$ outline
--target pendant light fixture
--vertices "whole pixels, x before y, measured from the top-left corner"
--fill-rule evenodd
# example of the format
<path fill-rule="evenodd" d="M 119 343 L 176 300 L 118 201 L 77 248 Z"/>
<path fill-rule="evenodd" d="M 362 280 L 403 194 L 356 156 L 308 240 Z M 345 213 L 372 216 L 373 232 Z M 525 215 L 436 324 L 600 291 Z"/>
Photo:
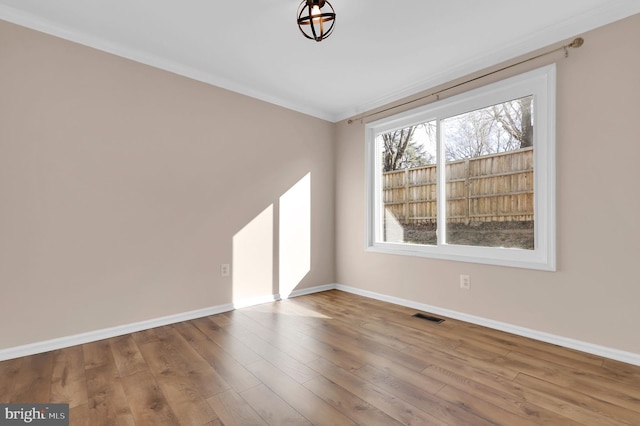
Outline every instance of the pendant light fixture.
<path fill-rule="evenodd" d="M 336 14 L 331 4 L 325 0 L 302 0 L 297 12 L 297 22 L 301 31 L 306 38 L 320 42 L 329 36 L 333 32 Z"/>

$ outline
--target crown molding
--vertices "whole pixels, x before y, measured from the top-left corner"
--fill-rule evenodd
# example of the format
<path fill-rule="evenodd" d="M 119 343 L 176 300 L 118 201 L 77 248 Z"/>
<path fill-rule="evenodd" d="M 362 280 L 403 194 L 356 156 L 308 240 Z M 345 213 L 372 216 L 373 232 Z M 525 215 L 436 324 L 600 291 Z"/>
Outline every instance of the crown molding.
<path fill-rule="evenodd" d="M 337 122 L 378 108 L 484 69 L 605 25 L 635 14 L 640 13 L 640 3 L 636 0 L 613 0 L 574 17 L 557 25 L 550 26 L 534 34 L 510 41 L 488 53 L 479 55 L 436 75 L 431 75 L 420 81 L 369 101 L 340 110 L 326 110 L 295 102 L 266 93 L 258 88 L 244 85 L 200 69 L 160 56 L 154 55 L 80 31 L 75 30 L 29 13 L 4 5 L 0 5 L 0 19 L 137 62 L 243 95 L 330 122 Z"/>
<path fill-rule="evenodd" d="M 270 95 L 255 88 L 240 84 L 230 80 L 161 56 L 149 54 L 143 51 L 134 49 L 84 32 L 71 29 L 46 19 L 0 4 L 0 19 L 24 27 L 114 55 L 136 62 L 227 90 L 258 100 L 327 121 L 334 122 L 335 115 L 330 112 L 289 101 L 275 96 Z"/>

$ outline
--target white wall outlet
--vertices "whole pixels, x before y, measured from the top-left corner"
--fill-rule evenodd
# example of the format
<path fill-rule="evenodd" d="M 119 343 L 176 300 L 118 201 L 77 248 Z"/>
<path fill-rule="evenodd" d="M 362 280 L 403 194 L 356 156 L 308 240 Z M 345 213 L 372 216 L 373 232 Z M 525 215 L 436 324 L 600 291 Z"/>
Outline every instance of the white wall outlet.
<path fill-rule="evenodd" d="M 220 274 L 222 277 L 226 277 L 230 276 L 230 265 L 228 264 L 221 264 L 220 269 Z"/>
<path fill-rule="evenodd" d="M 468 275 L 460 275 L 460 287 L 461 289 L 470 290 L 470 276 Z"/>

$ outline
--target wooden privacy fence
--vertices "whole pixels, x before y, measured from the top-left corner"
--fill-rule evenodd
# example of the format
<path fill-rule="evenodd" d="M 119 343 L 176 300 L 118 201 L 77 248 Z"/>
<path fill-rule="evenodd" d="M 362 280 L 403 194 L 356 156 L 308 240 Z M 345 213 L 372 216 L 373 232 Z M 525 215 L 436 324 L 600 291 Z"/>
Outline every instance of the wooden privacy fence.
<path fill-rule="evenodd" d="M 533 221 L 534 213 L 533 147 L 518 150 L 446 163 L 447 222 L 471 223 L 476 222 Z M 386 212 L 402 223 L 416 223 L 435 222 L 437 217 L 437 171 L 435 165 L 383 173 L 383 198 Z"/>

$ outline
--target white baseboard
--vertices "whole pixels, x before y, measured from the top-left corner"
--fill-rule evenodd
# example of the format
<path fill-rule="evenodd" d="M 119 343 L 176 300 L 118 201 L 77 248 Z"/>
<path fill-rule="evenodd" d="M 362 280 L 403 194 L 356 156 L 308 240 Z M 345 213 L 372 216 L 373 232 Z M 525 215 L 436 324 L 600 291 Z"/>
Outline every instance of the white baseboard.
<path fill-rule="evenodd" d="M 280 294 L 275 294 L 273 295 L 267 295 L 259 297 L 234 301 L 232 305 L 233 309 L 239 309 L 243 308 L 271 302 L 275 301 L 280 300 Z"/>
<path fill-rule="evenodd" d="M 228 304 L 211 307 L 134 323 L 53 339 L 0 350 L 0 361 L 37 354 L 114 337 L 126 334 L 171 324 L 226 312 L 241 308 L 280 300 L 280 295 L 276 294 L 256 298 L 237 301 L 232 304 Z M 330 284 L 293 291 L 288 297 L 294 297 L 334 289 L 336 284 Z"/>
<path fill-rule="evenodd" d="M 238 309 L 257 305 L 290 298 L 311 294 L 334 289 L 336 288 L 336 284 L 329 284 L 325 285 L 317 286 L 309 288 L 305 288 L 298 290 L 293 290 L 288 296 L 284 296 L 279 293 L 271 295 L 267 295 L 260 297 L 242 300 L 238 301 L 234 301 L 233 306 L 234 309 Z"/>
<path fill-rule="evenodd" d="M 455 319 L 558 345 L 634 365 L 640 366 L 640 354 L 623 351 L 518 326 L 421 303 L 356 288 L 340 284 L 329 284 L 292 291 L 287 298 L 296 297 L 335 289 L 419 310 L 449 317 Z M 230 311 L 241 308 L 274 301 L 282 299 L 278 293 L 270 296 L 261 297 L 187 312 L 110 328 L 103 329 L 5 349 L 0 349 L 0 361 L 41 353 L 109 338 L 166 325 Z"/>
<path fill-rule="evenodd" d="M 436 314 L 506 332 L 565 347 L 619 361 L 634 365 L 640 366 L 640 354 L 628 352 L 573 339 L 493 320 L 433 306 L 413 301 L 364 290 L 336 283 L 335 289 L 419 310 Z"/>
<path fill-rule="evenodd" d="M 158 318 L 84 333 L 19 346 L 0 350 L 0 361 L 41 353 L 109 338 L 166 325 L 230 311 L 234 309 L 233 304 L 226 304 Z"/>
<path fill-rule="evenodd" d="M 336 289 L 336 284 L 329 284 L 325 285 L 319 286 L 297 290 L 292 291 L 288 298 L 296 297 L 316 293 Z"/>

